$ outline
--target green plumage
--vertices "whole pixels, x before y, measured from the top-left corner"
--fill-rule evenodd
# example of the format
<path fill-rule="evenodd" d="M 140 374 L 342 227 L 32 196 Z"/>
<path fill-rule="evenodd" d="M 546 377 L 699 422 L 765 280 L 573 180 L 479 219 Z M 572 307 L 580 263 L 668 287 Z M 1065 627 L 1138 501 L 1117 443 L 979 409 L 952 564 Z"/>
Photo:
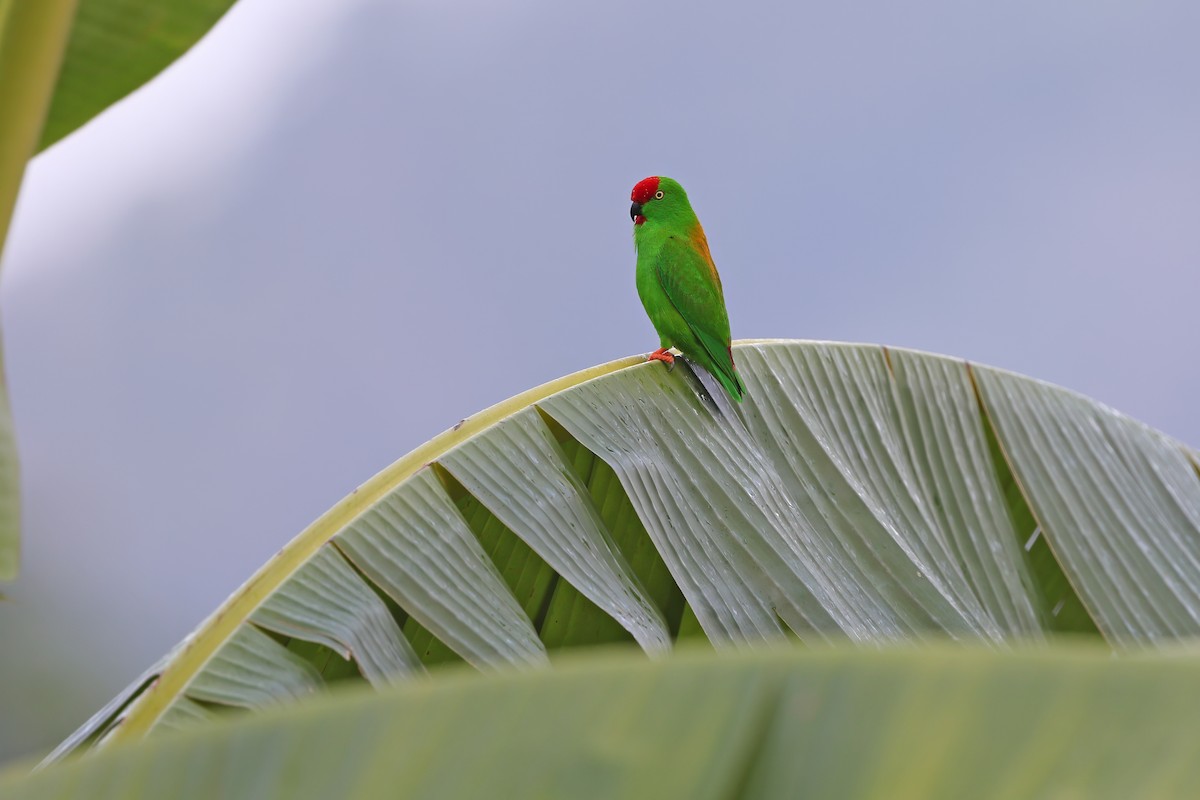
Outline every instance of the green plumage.
<path fill-rule="evenodd" d="M 736 372 L 730 348 L 731 333 L 720 279 L 711 257 L 705 235 L 682 187 L 670 178 L 658 177 L 656 191 L 644 181 L 635 188 L 633 200 L 637 203 L 640 193 L 649 192 L 640 204 L 639 223 L 635 221 L 634 236 L 637 253 L 636 279 L 639 296 L 664 348 L 675 347 L 689 359 L 703 367 L 717 379 L 735 401 L 741 401 L 747 391 Z"/>

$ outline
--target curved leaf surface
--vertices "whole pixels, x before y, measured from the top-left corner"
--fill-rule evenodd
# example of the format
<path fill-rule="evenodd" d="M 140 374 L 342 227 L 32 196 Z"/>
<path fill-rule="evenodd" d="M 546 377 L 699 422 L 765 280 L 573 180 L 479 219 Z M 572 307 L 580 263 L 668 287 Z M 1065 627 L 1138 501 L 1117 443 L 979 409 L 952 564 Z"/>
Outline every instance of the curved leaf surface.
<path fill-rule="evenodd" d="M 1200 789 L 1200 764 L 1193 744 L 1200 735 L 1200 665 L 1195 654 L 1113 660 L 1107 652 L 1060 647 L 1020 654 L 935 648 L 888 652 L 787 649 L 735 656 L 690 654 L 658 662 L 611 656 L 576 661 L 556 671 L 492 676 L 452 675 L 376 693 L 341 693 L 259 716 L 212 724 L 57 765 L 28 776 L 18 769 L 0 777 L 0 794 L 12 800 L 178 798 L 413 798 L 710 798 L 876 798 L 1193 797 Z"/>
<path fill-rule="evenodd" d="M 976 369 L 979 386 L 997 427 L 997 431 L 1035 514 L 1044 525 L 1049 543 L 1108 639 L 1127 644 L 1195 635 L 1200 624 L 1200 499 L 1196 472 L 1186 450 L 1166 436 L 1086 398 L 998 370 Z"/>
<path fill-rule="evenodd" d="M 875 643 L 905 639 L 1032 642 L 1065 630 L 1104 636 L 1113 646 L 1154 644 L 1200 634 L 1197 562 L 1200 479 L 1187 449 L 1101 405 L 1056 387 L 944 357 L 865 345 L 763 341 L 738 344 L 736 355 L 750 396 L 735 407 L 705 376 L 632 357 L 561 379 L 466 420 L 373 478 L 305 531 L 232 596 L 122 708 L 88 726 L 73 742 L 137 738 L 169 718 L 174 726 L 216 707 L 253 707 L 309 692 L 329 681 L 401 679 L 425 665 L 460 660 L 481 668 L 544 663 L 554 649 L 622 641 L 660 655 L 677 639 L 701 636 L 720 649 L 756 648 L 790 637 Z"/>
<path fill-rule="evenodd" d="M 184 53 L 206 33 L 233 4 L 234 0 L 78 0 L 78 7 L 38 149 L 45 149 L 151 79 Z"/>

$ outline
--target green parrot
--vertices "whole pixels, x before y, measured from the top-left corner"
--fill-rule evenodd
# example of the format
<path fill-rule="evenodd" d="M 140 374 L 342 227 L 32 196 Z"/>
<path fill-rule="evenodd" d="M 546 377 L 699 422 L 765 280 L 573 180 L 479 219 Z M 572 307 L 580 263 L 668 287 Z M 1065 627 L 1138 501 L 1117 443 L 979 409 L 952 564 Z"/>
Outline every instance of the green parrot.
<path fill-rule="evenodd" d="M 675 358 L 667 349 L 674 347 L 712 374 L 736 401 L 742 401 L 746 390 L 736 371 L 731 351 L 731 335 L 720 279 L 711 256 L 705 233 L 681 185 L 669 177 L 653 176 L 636 183 L 631 194 L 635 245 L 637 253 L 636 280 L 639 296 L 650 319 L 660 337 L 661 347 L 647 357 L 672 365 Z"/>

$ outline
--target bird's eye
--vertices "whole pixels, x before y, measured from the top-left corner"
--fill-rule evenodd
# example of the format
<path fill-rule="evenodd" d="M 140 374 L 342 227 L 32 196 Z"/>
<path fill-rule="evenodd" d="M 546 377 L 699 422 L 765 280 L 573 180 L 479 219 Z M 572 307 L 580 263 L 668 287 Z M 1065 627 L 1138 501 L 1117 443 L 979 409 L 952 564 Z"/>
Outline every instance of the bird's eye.
<path fill-rule="evenodd" d="M 664 197 L 664 193 L 661 189 L 655 193 L 655 198 L 657 199 L 661 199 Z"/>

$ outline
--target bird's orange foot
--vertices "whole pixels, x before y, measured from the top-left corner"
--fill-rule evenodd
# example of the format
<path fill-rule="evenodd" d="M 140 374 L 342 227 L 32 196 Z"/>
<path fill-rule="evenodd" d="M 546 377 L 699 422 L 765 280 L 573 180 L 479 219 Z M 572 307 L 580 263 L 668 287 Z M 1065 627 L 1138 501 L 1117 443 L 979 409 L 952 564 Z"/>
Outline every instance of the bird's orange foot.
<path fill-rule="evenodd" d="M 668 352 L 667 348 L 660 348 L 648 355 L 647 360 L 652 361 L 656 360 L 661 361 L 668 366 L 669 369 L 673 369 L 675 359 L 674 355 Z"/>

